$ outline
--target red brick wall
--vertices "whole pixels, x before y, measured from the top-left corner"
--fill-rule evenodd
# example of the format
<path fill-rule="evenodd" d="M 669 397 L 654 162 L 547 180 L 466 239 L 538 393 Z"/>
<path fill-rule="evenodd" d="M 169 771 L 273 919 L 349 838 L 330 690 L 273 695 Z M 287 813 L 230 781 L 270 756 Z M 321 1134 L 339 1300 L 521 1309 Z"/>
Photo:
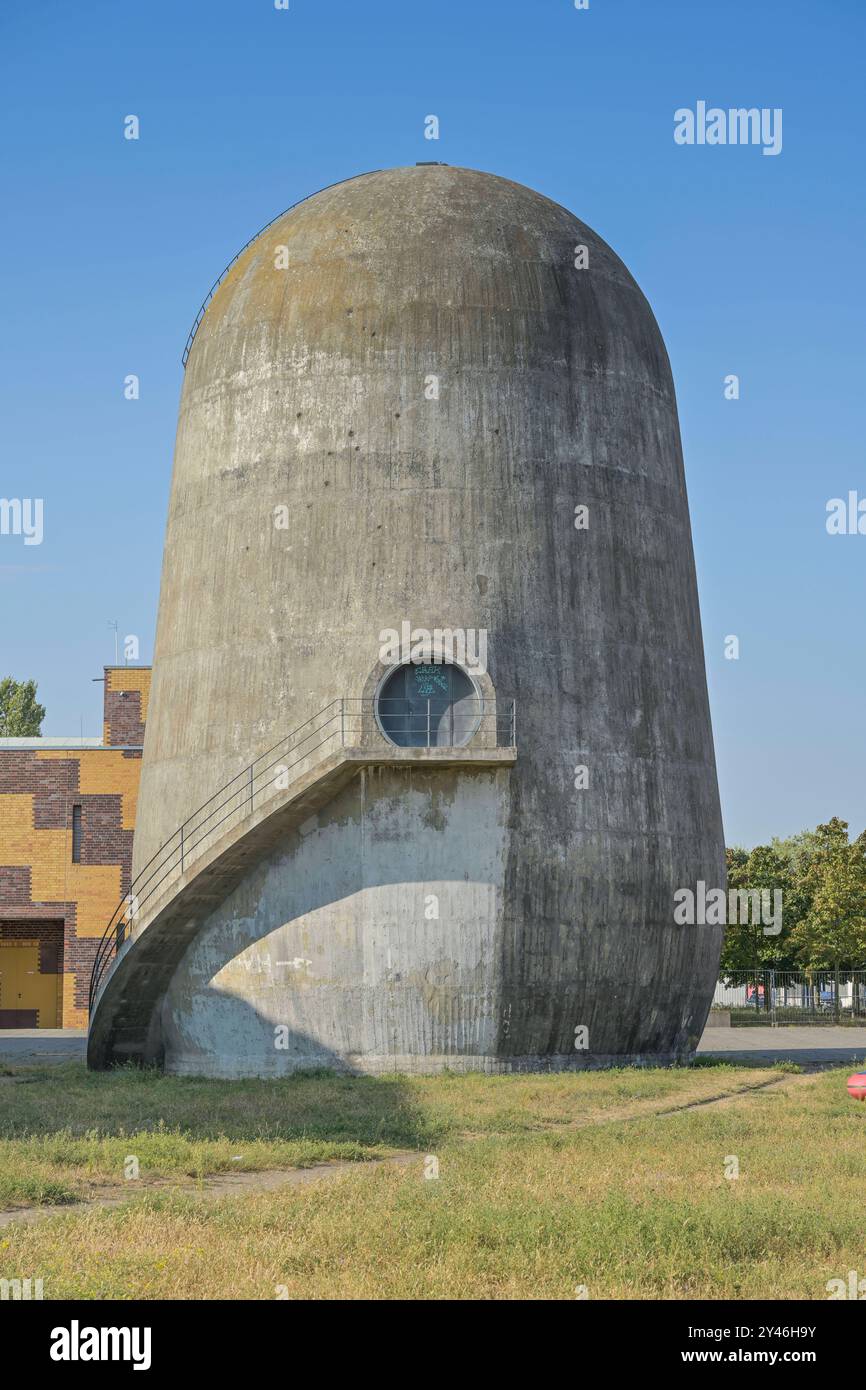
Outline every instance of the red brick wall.
<path fill-rule="evenodd" d="M 104 671 L 104 706 L 103 739 L 106 744 L 113 747 L 140 747 L 143 743 L 151 680 L 151 669 L 147 667 L 106 667 Z"/>
<path fill-rule="evenodd" d="M 104 719 L 107 730 L 106 742 L 113 746 L 142 746 L 144 737 L 144 723 L 141 716 L 142 696 L 139 691 L 123 691 L 109 690 L 106 685 L 104 708 Z"/>

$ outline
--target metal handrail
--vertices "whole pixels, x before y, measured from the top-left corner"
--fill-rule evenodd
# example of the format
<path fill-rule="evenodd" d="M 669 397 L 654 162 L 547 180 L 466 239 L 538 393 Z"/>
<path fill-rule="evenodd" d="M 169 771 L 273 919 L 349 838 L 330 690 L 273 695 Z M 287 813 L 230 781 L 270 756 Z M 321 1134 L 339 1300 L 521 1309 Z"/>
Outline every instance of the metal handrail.
<path fill-rule="evenodd" d="M 255 796 L 255 782 L 263 774 L 255 772 L 258 765 L 279 752 L 285 758 L 335 722 L 342 702 L 337 699 L 306 721 L 227 782 L 191 814 L 170 836 L 138 873 L 130 885 L 129 893 L 120 902 L 111 917 L 96 952 L 90 981 L 89 1004 L 90 1008 L 111 955 L 124 938 L 125 929 L 171 873 L 179 867 L 183 873 L 189 855 L 239 808 L 234 807 L 212 824 L 208 824 L 243 792 L 245 801 L 251 785 Z M 321 741 L 289 765 L 289 769 L 318 749 L 333 736 L 333 729 Z M 265 766 L 265 771 L 280 763 L 278 758 Z M 310 726 L 322 720 L 322 725 L 305 733 Z"/>
<path fill-rule="evenodd" d="M 279 213 L 250 238 L 229 262 L 211 287 L 198 312 L 191 328 L 182 356 L 182 365 L 185 369 L 194 339 L 212 298 L 232 267 L 252 244 L 256 241 L 276 222 L 299 206 L 331 188 L 337 187 L 339 183 L 352 181 L 381 171 L 376 170 L 353 176 L 349 179 L 338 181 L 302 198 Z"/>
<path fill-rule="evenodd" d="M 262 754 L 202 803 L 172 834 L 141 869 L 113 913 L 96 950 L 89 986 L 89 1010 L 93 1008 L 96 992 L 113 955 L 125 938 L 126 931 L 143 906 L 174 871 L 185 872 L 191 854 L 239 810 L 245 815 L 253 812 L 257 791 L 260 796 L 268 782 L 274 788 L 277 778 L 270 776 L 277 767 L 281 778 L 338 735 L 342 746 L 348 733 L 364 732 L 364 715 L 389 704 L 406 705 L 405 697 L 385 697 L 372 701 L 352 697 L 334 700 Z M 466 732 L 468 744 L 486 724 L 492 728 L 497 746 L 514 747 L 516 738 L 516 713 L 515 700 L 476 701 L 477 722 Z M 408 736 L 426 732 L 426 744 L 410 746 L 438 746 L 439 725 L 437 716 L 437 744 L 431 743 L 431 700 L 426 699 L 426 708 L 419 716 L 421 728 L 406 727 L 401 731 Z M 453 717 L 450 731 L 453 745 Z M 312 747 L 303 747 L 318 738 Z M 396 710 L 389 717 L 400 717 Z M 417 716 L 407 713 L 406 720 Z"/>
<path fill-rule="evenodd" d="M 257 758 L 254 762 L 237 774 L 191 814 L 183 824 L 174 833 L 148 862 L 140 872 L 135 881 L 142 888 L 146 887 L 153 877 L 153 872 L 144 880 L 143 875 L 168 848 L 176 837 L 180 837 L 182 847 L 186 853 L 205 837 L 201 835 L 198 840 L 191 843 L 185 833 L 188 828 L 199 829 L 220 810 L 240 791 L 245 791 L 258 774 L 253 772 L 258 763 L 270 757 L 280 749 L 285 753 L 293 750 L 284 748 L 289 740 L 296 739 L 299 734 L 311 724 L 327 715 L 333 709 L 335 713 L 330 715 L 325 724 L 333 722 L 336 712 L 335 708 L 340 705 L 341 701 L 333 701 L 321 711 L 302 724 L 289 735 Z M 193 823 L 215 800 L 237 784 L 236 790 L 231 792 L 228 797 L 212 810 L 199 825 L 193 827 Z M 299 741 L 302 745 L 322 729 L 312 731 Z M 137 894 L 137 900 L 139 907 L 152 893 L 155 889 L 151 889 L 143 898 Z"/>

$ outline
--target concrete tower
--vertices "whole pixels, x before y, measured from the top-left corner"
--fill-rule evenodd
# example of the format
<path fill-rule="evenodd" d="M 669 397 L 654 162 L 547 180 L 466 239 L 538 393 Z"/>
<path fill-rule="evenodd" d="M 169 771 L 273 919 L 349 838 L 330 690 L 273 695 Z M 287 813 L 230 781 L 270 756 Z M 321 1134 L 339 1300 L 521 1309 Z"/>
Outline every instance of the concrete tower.
<path fill-rule="evenodd" d="M 317 1064 L 373 1071 L 540 1068 L 685 1058 L 694 1048 L 709 1009 L 722 929 L 674 924 L 675 890 L 724 883 L 724 855 L 688 510 L 673 383 L 663 342 L 648 303 L 620 259 L 587 226 L 549 199 L 500 177 L 442 165 L 370 173 L 324 190 L 277 219 L 239 256 L 210 303 L 189 353 L 181 403 L 135 846 L 136 894 L 96 991 L 89 1057 L 96 1067 L 124 1057 L 159 1059 L 172 1071 L 271 1075 Z M 388 632 L 410 633 L 415 645 L 397 653 Z"/>

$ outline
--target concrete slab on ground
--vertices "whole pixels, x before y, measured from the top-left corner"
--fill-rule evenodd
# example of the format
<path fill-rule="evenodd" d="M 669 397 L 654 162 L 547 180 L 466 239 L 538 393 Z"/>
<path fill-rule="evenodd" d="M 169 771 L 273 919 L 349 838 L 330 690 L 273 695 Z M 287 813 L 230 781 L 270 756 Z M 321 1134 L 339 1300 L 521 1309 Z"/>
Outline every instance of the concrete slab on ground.
<path fill-rule="evenodd" d="M 16 1065 L 55 1064 L 72 1060 L 84 1060 L 86 1053 L 87 1031 L 76 1029 L 16 1029 L 0 1031 L 0 1061 Z"/>
<path fill-rule="evenodd" d="M 866 1058 L 866 1028 L 822 1026 L 795 1026 L 773 1027 L 706 1028 L 698 1048 L 699 1055 L 720 1057 L 732 1061 L 778 1061 L 789 1060 L 803 1065 L 863 1063 Z"/>
<path fill-rule="evenodd" d="M 717 1056 L 733 1061 L 768 1061 L 789 1060 L 804 1064 L 866 1064 L 866 1028 L 791 1026 L 793 1027 L 707 1028 L 697 1049 L 701 1056 Z M 0 1061 L 21 1065 L 49 1064 L 86 1058 L 86 1032 L 70 1029 L 0 1030 Z"/>

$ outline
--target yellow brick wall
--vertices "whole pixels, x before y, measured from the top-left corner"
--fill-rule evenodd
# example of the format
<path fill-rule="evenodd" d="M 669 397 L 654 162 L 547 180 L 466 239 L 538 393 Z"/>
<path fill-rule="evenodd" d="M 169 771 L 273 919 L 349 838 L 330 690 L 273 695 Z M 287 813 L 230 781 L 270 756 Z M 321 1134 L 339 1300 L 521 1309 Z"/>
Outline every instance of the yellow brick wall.
<path fill-rule="evenodd" d="M 140 756 L 111 747 L 25 750 L 0 749 L 0 917 L 13 922 L 28 921 L 28 906 L 34 909 L 33 921 L 45 920 L 48 906 L 58 905 L 58 917 L 74 905 L 74 925 L 67 921 L 62 989 L 64 1027 L 87 1027 L 87 1015 L 80 1002 L 89 980 L 89 959 L 93 945 L 100 939 L 124 892 L 122 863 L 84 864 L 72 862 L 71 803 L 80 798 L 86 825 L 88 796 L 120 796 L 120 822 L 111 824 L 111 809 L 99 804 L 98 820 L 91 822 L 90 832 L 99 858 L 117 857 L 131 863 L 131 834 L 134 829 L 141 764 Z M 150 667 L 105 667 L 106 712 L 110 702 L 114 710 L 116 743 L 138 745 L 147 715 L 151 681 Z M 140 701 L 108 701 L 108 697 L 123 691 L 139 693 Z M 109 724 L 104 718 L 103 740 L 108 740 Z M 28 897 L 26 869 L 31 871 Z M 46 763 L 45 774 L 33 771 Z M 48 822 L 55 828 L 35 828 Z"/>
<path fill-rule="evenodd" d="M 71 811 L 67 816 L 67 828 L 36 828 L 34 820 L 34 794 L 0 793 L 0 864 L 11 867 L 31 867 L 31 903 L 36 904 L 75 904 L 75 938 L 100 938 L 123 894 L 121 864 L 93 865 L 72 862 Z M 134 828 L 141 760 L 109 749 L 53 750 L 36 751 L 36 761 L 78 763 L 80 797 L 105 794 L 121 796 L 121 829 L 131 832 Z M 75 1003 L 76 971 L 66 971 L 62 981 L 63 1027 L 87 1027 L 87 1013 Z M 58 779 L 74 788 L 74 779 L 67 777 L 67 770 L 58 767 Z M 68 803 L 74 798 L 71 791 L 66 797 Z M 67 962 L 72 953 L 67 948 Z"/>

